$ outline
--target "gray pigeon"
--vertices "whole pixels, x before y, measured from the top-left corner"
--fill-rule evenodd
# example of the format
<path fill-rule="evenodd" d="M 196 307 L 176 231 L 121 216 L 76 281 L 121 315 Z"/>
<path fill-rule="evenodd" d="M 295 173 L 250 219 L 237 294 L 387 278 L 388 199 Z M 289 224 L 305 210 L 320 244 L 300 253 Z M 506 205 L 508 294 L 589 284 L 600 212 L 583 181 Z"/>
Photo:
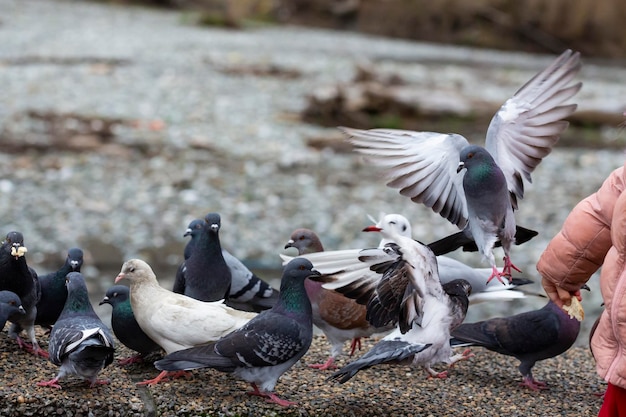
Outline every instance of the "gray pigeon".
<path fill-rule="evenodd" d="M 109 380 L 98 380 L 97 377 L 100 371 L 113 362 L 114 353 L 114 340 L 110 331 L 99 318 L 94 311 L 89 299 L 88 292 L 83 275 L 77 272 L 70 272 L 66 278 L 66 283 L 68 294 L 66 302 L 60 316 L 51 330 L 48 349 L 50 361 L 61 368 L 55 378 L 37 383 L 38 386 L 61 388 L 58 381 L 68 375 L 76 375 L 89 382 L 91 387 L 100 384 L 107 384 Z"/>
<path fill-rule="evenodd" d="M 155 366 L 159 369 L 169 371 L 177 371 L 204 368 L 213 368 L 223 372 L 229 372 L 251 383 L 253 390 L 247 394 L 262 396 L 282 406 L 288 406 L 296 403 L 281 399 L 272 391 L 281 375 L 289 369 L 307 352 L 312 340 L 312 317 L 311 306 L 304 287 L 305 279 L 318 274 L 307 259 L 296 258 L 285 267 L 282 278 L 279 299 L 272 309 L 264 311 L 241 328 L 212 343 L 175 352 L 168 355 L 163 359 L 155 362 Z"/>
<path fill-rule="evenodd" d="M 188 257 L 177 272 L 173 288 L 173 292 L 191 297 L 198 300 L 211 302 L 226 299 L 230 291 L 231 281 L 231 273 L 224 259 L 219 238 L 219 231 L 221 227 L 221 216 L 217 213 L 210 213 L 205 217 L 205 221 L 198 230 L 198 234 L 194 238 L 194 243 L 191 249 L 186 250 Z"/>
<path fill-rule="evenodd" d="M 424 326 L 416 326 L 404 334 L 397 330 L 384 338 L 369 351 L 361 357 L 345 366 L 333 374 L 331 378 L 337 380 L 341 383 L 345 383 L 360 371 L 379 364 L 399 364 L 406 363 L 414 365 L 428 363 L 435 357 L 444 353 L 443 359 L 451 364 L 459 360 L 466 359 L 470 356 L 469 351 L 459 355 L 451 355 L 444 345 L 439 344 L 439 339 L 435 333 L 439 325 L 431 326 L 431 322 Z M 437 312 L 440 316 L 432 315 L 443 323 L 449 322 L 451 329 L 464 319 L 468 306 L 468 296 L 471 288 L 466 280 L 455 280 L 441 285 L 449 300 L 447 307 Z M 427 364 L 426 368 L 432 376 L 443 378 L 447 376 L 447 371 L 438 373 L 433 372 Z M 423 342 L 427 340 L 433 340 L 427 344 Z"/>
<path fill-rule="evenodd" d="M 490 319 L 474 323 L 463 323 L 450 333 L 453 338 L 451 342 L 453 346 L 480 346 L 492 351 L 517 358 L 521 362 L 518 368 L 523 377 L 522 385 L 534 390 L 548 389 L 546 383 L 534 379 L 531 371 L 536 362 L 562 354 L 572 346 L 578 336 L 580 328 L 580 322 L 573 318 L 550 300 L 543 308 L 507 317 Z"/>
<path fill-rule="evenodd" d="M 384 168 L 388 186 L 399 189 L 401 194 L 427 206 L 457 226 L 476 243 L 478 250 L 489 263 L 492 269 L 491 279 L 511 276 L 512 269 L 518 270 L 510 260 L 510 249 L 515 239 L 516 227 L 513 210 L 517 209 L 517 200 L 524 197 L 524 180 L 531 182 L 531 174 L 544 157 L 549 154 L 568 124 L 564 119 L 575 111 L 576 104 L 563 104 L 580 90 L 582 83 L 571 84 L 580 68 L 579 54 L 567 50 L 545 69 L 536 75 L 502 106 L 492 119 L 486 134 L 486 149 L 471 144 L 461 135 L 386 129 L 364 130 L 341 128 L 359 153 L 364 154 L 369 161 Z M 498 240 L 501 244 L 505 254 L 503 272 L 498 271 L 492 249 Z"/>
<path fill-rule="evenodd" d="M 259 312 L 271 308 L 275 303 L 278 298 L 278 291 L 251 271 L 237 258 L 226 250 L 222 248 L 222 255 L 230 271 L 231 277 L 231 282 L 229 294 L 227 295 L 226 304 L 239 310 L 246 311 Z M 186 275 L 191 274 L 187 269 L 186 263 L 189 257 L 196 252 L 196 246 L 205 228 L 206 223 L 205 219 L 195 219 L 189 223 L 184 235 L 192 237 L 184 248 L 184 260 L 178 269 L 174 288 L 174 292 L 182 293 Z"/>
<path fill-rule="evenodd" d="M 351 346 L 350 357 L 354 354 L 356 348 L 361 346 L 361 338 L 370 336 L 375 333 L 385 333 L 392 330 L 393 326 L 378 328 L 371 325 L 366 318 L 366 307 L 352 299 L 348 298 L 337 292 L 323 288 L 322 283 L 306 279 L 305 288 L 312 306 L 313 322 L 324 334 L 331 345 L 331 353 L 326 362 L 322 364 L 310 364 L 309 367 L 324 370 L 336 367 L 333 362 L 341 353 L 345 342 L 351 340 Z M 297 249 L 300 256 L 306 254 L 323 252 L 324 248 L 317 234 L 310 229 L 299 228 L 292 233 L 289 240 L 285 246 L 285 249 L 292 247 Z"/>
<path fill-rule="evenodd" d="M 71 272 L 80 272 L 83 262 L 83 251 L 78 248 L 70 248 L 64 263 L 59 270 L 43 275 L 38 276 L 41 288 L 41 297 L 37 305 L 37 314 L 35 324 L 49 328 L 55 323 L 62 311 L 67 297 L 67 291 L 65 283 L 67 274 Z"/>
<path fill-rule="evenodd" d="M 108 289 L 105 295 L 98 305 L 108 304 L 112 306 L 111 325 L 114 334 L 121 343 L 139 354 L 128 358 L 119 360 L 119 364 L 123 366 L 137 362 L 141 362 L 145 356 L 161 350 L 160 346 L 144 333 L 135 318 L 130 301 L 130 288 L 124 285 L 114 285 Z"/>
<path fill-rule="evenodd" d="M 4 329 L 6 323 L 10 316 L 19 315 L 24 315 L 25 311 L 22 305 L 20 298 L 14 293 L 10 291 L 4 290 L 0 292 L 0 330 Z"/>
<path fill-rule="evenodd" d="M 37 304 L 41 295 L 40 285 L 36 272 L 28 266 L 25 255 L 27 251 L 22 233 L 13 230 L 7 234 L 5 239 L 0 246 L 0 290 L 10 290 L 19 296 L 26 314 L 17 314 L 10 316 L 9 320 L 12 324 L 9 330 L 9 337 L 16 340 L 19 346 L 36 355 L 47 357 L 48 353 L 39 347 L 35 334 L 34 324 L 37 313 Z M 30 346 L 22 340 L 19 333 L 24 329 L 30 342 Z"/>
<path fill-rule="evenodd" d="M 381 347 L 372 354 L 377 358 L 374 363 L 371 356 L 358 363 L 346 374 L 348 379 L 361 368 L 384 362 L 379 353 L 389 353 L 394 361 L 413 354 L 412 364 L 423 366 L 430 375 L 443 378 L 448 373 L 434 371 L 431 366 L 442 361 L 450 365 L 460 360 L 469 358 L 469 350 L 459 355 L 452 355 L 449 341 L 450 331 L 462 322 L 466 313 L 471 286 L 466 280 L 455 280 L 445 285 L 451 289 L 456 287 L 452 297 L 445 292 L 439 279 L 436 257 L 428 247 L 410 238 L 399 233 L 393 228 L 381 228 L 380 224 L 363 229 L 370 232 L 380 232 L 383 237 L 389 241 L 384 247 L 361 250 L 359 260 L 378 274 L 378 281 L 358 273 L 356 280 L 349 268 L 330 276 L 311 277 L 322 282 L 334 281 L 335 289 L 350 298 L 367 305 L 367 319 L 373 326 L 380 327 L 392 324 L 399 326 L 383 339 L 385 345 L 390 341 L 401 341 L 400 352 L 396 350 L 398 344 L 390 344 L 391 348 Z M 345 367 L 335 375 L 344 375 Z M 344 286 L 344 276 L 348 277 Z"/>

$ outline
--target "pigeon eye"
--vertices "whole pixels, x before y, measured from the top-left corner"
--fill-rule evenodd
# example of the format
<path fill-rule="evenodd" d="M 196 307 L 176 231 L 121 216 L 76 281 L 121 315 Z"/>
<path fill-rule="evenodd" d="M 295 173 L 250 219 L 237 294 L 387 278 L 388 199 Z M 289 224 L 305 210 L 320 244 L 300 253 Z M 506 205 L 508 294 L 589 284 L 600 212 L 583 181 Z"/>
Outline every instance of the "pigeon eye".
<path fill-rule="evenodd" d="M 15 301 L 11 301 L 10 300 L 9 305 L 15 306 L 16 304 L 16 302 Z"/>
<path fill-rule="evenodd" d="M 130 273 L 135 272 L 135 267 L 130 267 L 129 270 Z"/>
<path fill-rule="evenodd" d="M 473 158 L 474 154 L 475 153 L 471 152 L 467 154 L 467 158 L 469 159 Z"/>

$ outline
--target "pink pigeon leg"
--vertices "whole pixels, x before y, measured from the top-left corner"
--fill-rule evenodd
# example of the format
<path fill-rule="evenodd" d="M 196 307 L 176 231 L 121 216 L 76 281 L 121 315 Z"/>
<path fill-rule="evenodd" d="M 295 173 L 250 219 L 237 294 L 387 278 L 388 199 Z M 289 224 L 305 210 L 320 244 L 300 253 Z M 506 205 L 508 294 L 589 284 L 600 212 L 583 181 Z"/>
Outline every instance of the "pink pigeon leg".
<path fill-rule="evenodd" d="M 292 405 L 296 405 L 297 403 L 281 399 L 277 395 L 273 393 L 268 393 L 260 391 L 255 383 L 251 383 L 252 387 L 253 387 L 253 391 L 246 392 L 247 395 L 251 395 L 258 396 L 266 398 L 267 402 L 275 403 L 282 406 L 286 407 Z"/>
<path fill-rule="evenodd" d="M 430 366 L 426 366 L 425 368 L 428 373 L 427 379 L 434 378 L 444 379 L 448 377 L 448 373 L 447 371 L 437 372 L 433 370 Z"/>
<path fill-rule="evenodd" d="M 91 382 L 88 381 L 91 388 L 92 388 L 98 385 L 106 385 L 110 384 L 110 380 L 106 379 L 96 379 L 95 381 Z"/>
<path fill-rule="evenodd" d="M 137 385 L 144 385 L 153 386 L 157 384 L 162 381 L 176 379 L 182 377 L 188 378 L 192 374 L 188 371 L 162 371 L 157 377 L 137 383 Z"/>
<path fill-rule="evenodd" d="M 449 368 L 452 368 L 455 364 L 456 362 L 464 360 L 468 360 L 470 358 L 475 356 L 468 347 L 466 350 L 465 350 L 460 354 L 453 355 L 450 359 L 450 363 Z"/>
<path fill-rule="evenodd" d="M 358 345 L 358 349 L 361 350 L 361 338 L 359 337 L 355 337 L 357 338 L 353 338 L 351 344 L 351 348 L 350 355 L 348 356 L 353 356 L 355 351 Z"/>
<path fill-rule="evenodd" d="M 42 381 L 37 383 L 36 385 L 38 386 L 47 387 L 51 387 L 59 389 L 63 388 L 58 384 L 59 379 L 57 378 L 53 378 L 52 380 L 46 381 Z"/>
<path fill-rule="evenodd" d="M 502 273 L 503 276 L 510 277 L 512 276 L 512 269 L 516 270 L 518 272 L 523 272 L 511 262 L 510 257 L 506 256 L 504 258 L 504 265 Z"/>
<path fill-rule="evenodd" d="M 543 390 L 548 390 L 547 384 L 545 382 L 536 380 L 530 375 L 526 376 L 524 376 L 522 381 L 519 386 L 525 386 L 529 388 L 534 391 Z"/>
<path fill-rule="evenodd" d="M 136 363 L 142 363 L 143 361 L 143 356 L 140 354 L 126 358 L 118 360 L 118 365 L 121 366 L 125 366 Z"/>
<path fill-rule="evenodd" d="M 492 268 L 492 272 L 488 279 L 487 280 L 487 285 L 493 278 L 497 278 L 499 282 L 503 284 L 504 285 L 506 284 L 502 279 L 503 276 L 505 276 L 504 273 L 499 272 L 495 265 L 493 265 Z"/>
<path fill-rule="evenodd" d="M 331 355 L 326 362 L 322 364 L 310 364 L 308 365 L 310 368 L 322 370 L 332 369 L 336 369 L 337 367 L 334 363 L 334 359 Z"/>
<path fill-rule="evenodd" d="M 47 359 L 49 356 L 48 352 L 42 349 L 37 345 L 33 346 L 33 345 L 29 343 L 24 341 L 21 337 L 17 336 L 16 339 L 16 343 L 17 341 L 19 347 L 27 352 Z"/>

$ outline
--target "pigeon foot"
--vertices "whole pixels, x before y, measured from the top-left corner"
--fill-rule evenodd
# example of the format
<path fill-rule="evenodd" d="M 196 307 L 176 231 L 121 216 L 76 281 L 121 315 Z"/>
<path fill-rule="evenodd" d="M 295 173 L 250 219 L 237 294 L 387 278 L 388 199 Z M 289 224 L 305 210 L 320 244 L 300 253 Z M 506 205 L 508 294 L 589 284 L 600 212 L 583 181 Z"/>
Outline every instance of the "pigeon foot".
<path fill-rule="evenodd" d="M 351 358 L 354 354 L 357 347 L 358 345 L 358 350 L 361 350 L 361 339 L 360 337 L 352 338 L 350 356 Z"/>
<path fill-rule="evenodd" d="M 50 354 L 46 351 L 40 348 L 38 344 L 32 344 L 24 341 L 21 337 L 17 336 L 16 341 L 19 347 L 29 353 L 48 359 Z"/>
<path fill-rule="evenodd" d="M 322 364 L 310 364 L 308 365 L 310 368 L 322 370 L 332 369 L 336 369 L 337 367 L 334 363 L 334 359 L 331 355 L 326 362 Z"/>
<path fill-rule="evenodd" d="M 118 360 L 118 365 L 121 366 L 125 366 L 136 363 L 142 363 L 143 361 L 143 356 L 141 355 L 136 355 L 127 358 L 121 359 Z"/>
<path fill-rule="evenodd" d="M 92 388 L 98 385 L 106 385 L 110 384 L 110 380 L 106 379 L 97 379 L 92 382 L 90 382 L 88 381 L 91 388 Z"/>
<path fill-rule="evenodd" d="M 297 405 L 297 403 L 286 400 L 280 399 L 277 395 L 273 393 L 269 393 L 260 391 L 255 383 L 251 383 L 252 387 L 253 387 L 253 391 L 246 392 L 247 395 L 251 395 L 258 396 L 266 398 L 266 401 L 270 403 L 275 403 L 284 407 L 293 405 Z"/>
<path fill-rule="evenodd" d="M 444 379 L 448 377 L 448 373 L 447 371 L 437 372 L 428 366 L 425 368 L 428 373 L 427 379 L 436 378 L 440 379 Z"/>
<path fill-rule="evenodd" d="M 510 273 L 506 275 L 503 268 L 503 272 L 498 271 L 498 270 L 495 266 L 492 266 L 492 272 L 488 279 L 486 283 L 489 284 L 489 283 L 492 279 L 496 278 L 501 284 L 506 285 L 510 277 Z M 503 276 L 507 281 L 507 282 L 502 281 Z"/>
<path fill-rule="evenodd" d="M 504 266 L 501 274 L 507 277 L 511 277 L 512 276 L 512 272 L 513 268 L 516 271 L 521 273 L 522 271 L 516 266 L 511 262 L 510 257 L 506 256 L 505 256 L 503 260 L 504 260 Z"/>
<path fill-rule="evenodd" d="M 189 378 L 192 374 L 188 371 L 162 371 L 157 377 L 137 383 L 137 385 L 142 385 L 153 386 L 157 384 L 162 381 L 166 381 L 176 379 L 182 377 Z"/>
<path fill-rule="evenodd" d="M 531 376 L 525 376 L 520 384 L 520 386 L 525 386 L 529 388 L 534 391 L 544 390 L 548 390 L 547 384 L 545 382 L 536 380 Z"/>
<path fill-rule="evenodd" d="M 465 350 L 462 353 L 454 355 L 450 358 L 450 363 L 449 368 L 452 368 L 455 364 L 456 362 L 464 360 L 468 360 L 470 358 L 475 356 L 471 351 L 469 348 Z"/>
<path fill-rule="evenodd" d="M 58 378 L 53 378 L 52 380 L 46 381 L 42 381 L 37 383 L 36 385 L 38 386 L 47 387 L 51 387 L 59 389 L 63 388 L 58 383 Z"/>

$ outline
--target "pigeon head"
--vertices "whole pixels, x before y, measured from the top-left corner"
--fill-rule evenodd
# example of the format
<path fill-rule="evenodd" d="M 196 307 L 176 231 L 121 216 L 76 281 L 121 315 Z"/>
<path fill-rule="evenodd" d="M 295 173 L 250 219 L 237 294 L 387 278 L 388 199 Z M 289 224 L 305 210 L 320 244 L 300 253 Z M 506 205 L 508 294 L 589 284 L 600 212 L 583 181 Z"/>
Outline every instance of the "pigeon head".
<path fill-rule="evenodd" d="M 129 280 L 132 284 L 150 282 L 156 281 L 156 277 L 150 266 L 146 262 L 139 259 L 132 259 L 125 262 L 115 280 L 116 283 L 125 278 Z"/>
<path fill-rule="evenodd" d="M 86 288 L 86 285 L 84 277 L 81 273 L 77 272 L 69 272 L 66 277 L 66 285 L 68 292 L 74 291 L 78 290 L 82 288 Z"/>
<path fill-rule="evenodd" d="M 24 255 L 27 251 L 27 249 L 24 245 L 24 239 L 22 233 L 16 231 L 12 231 L 7 234 L 4 243 L 3 241 L 3 246 L 10 250 L 11 255 L 16 259 L 18 259 Z"/>
<path fill-rule="evenodd" d="M 456 279 L 441 285 L 444 291 L 450 296 L 459 297 L 468 297 L 471 293 L 472 289 L 471 285 L 467 280 L 463 279 Z"/>
<path fill-rule="evenodd" d="M 322 252 L 324 250 L 319 238 L 312 230 L 304 228 L 297 229 L 291 234 L 290 239 L 287 243 L 284 248 L 287 249 L 292 247 L 297 249 L 299 255 L 310 253 L 318 252 Z"/>
<path fill-rule="evenodd" d="M 67 261 L 71 267 L 74 272 L 80 272 L 83 262 L 83 251 L 78 248 L 72 248 L 68 250 Z"/>
<path fill-rule="evenodd" d="M 9 315 L 16 314 L 25 314 L 25 310 L 22 306 L 22 303 L 19 297 L 13 291 L 4 290 L 0 292 L 0 305 L 2 310 L 6 309 L 6 311 Z"/>
<path fill-rule="evenodd" d="M 126 302 L 129 298 L 130 291 L 128 286 L 123 285 L 114 285 L 108 289 L 104 297 L 99 303 L 99 305 L 108 304 L 114 307 L 119 304 Z"/>
<path fill-rule="evenodd" d="M 457 173 L 464 169 L 471 170 L 480 167 L 484 168 L 486 167 L 497 166 L 497 165 L 491 154 L 484 148 L 477 145 L 471 145 L 462 149 L 460 153 L 460 162 L 457 168 Z"/>
<path fill-rule="evenodd" d="M 300 314 L 308 312 L 310 318 L 311 305 L 305 290 L 305 279 L 312 278 L 321 275 L 318 271 L 314 270 L 312 264 L 307 258 L 297 257 L 288 262 L 283 271 L 279 295 L 279 299 L 274 308 L 279 310 L 288 311 L 292 313 Z"/>
<path fill-rule="evenodd" d="M 283 275 L 282 281 L 300 281 L 304 282 L 305 279 L 309 277 L 321 275 L 317 270 L 313 269 L 313 264 L 309 260 L 305 258 L 298 257 L 291 260 L 286 266 Z"/>
<path fill-rule="evenodd" d="M 221 218 L 219 214 L 217 213 L 212 212 L 212 213 L 207 214 L 204 219 L 206 224 L 212 232 L 216 233 L 220 231 L 219 230 L 221 226 Z"/>
<path fill-rule="evenodd" d="M 193 219 L 189 224 L 183 236 L 184 237 L 189 236 L 193 236 L 197 234 L 201 231 L 205 224 L 205 220 L 203 219 Z"/>
<path fill-rule="evenodd" d="M 87 311 L 93 311 L 89 299 L 88 292 L 84 276 L 78 272 L 69 272 L 66 277 L 66 284 L 68 295 L 63 311 L 59 317 L 61 321 L 66 310 L 70 312 Z"/>

